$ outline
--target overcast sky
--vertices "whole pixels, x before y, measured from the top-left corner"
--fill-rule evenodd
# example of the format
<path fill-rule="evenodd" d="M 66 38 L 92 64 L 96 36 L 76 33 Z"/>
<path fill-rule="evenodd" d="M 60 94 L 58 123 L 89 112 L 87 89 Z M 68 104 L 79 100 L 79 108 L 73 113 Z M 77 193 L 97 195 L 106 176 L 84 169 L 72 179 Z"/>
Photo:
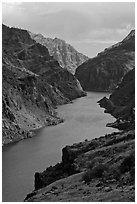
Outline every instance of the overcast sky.
<path fill-rule="evenodd" d="M 21 28 L 27 29 L 35 33 L 40 33 L 47 37 L 57 37 L 63 39 L 67 42 L 74 46 L 77 50 L 90 57 L 94 56 L 105 48 L 121 40 L 129 33 L 131 29 L 134 29 L 135 19 L 135 3 L 132 2 L 128 3 L 122 3 L 118 2 L 112 3 L 103 3 L 98 2 L 96 3 L 90 2 L 86 3 L 82 2 L 78 3 L 68 2 L 59 2 L 53 3 L 41 2 L 35 2 L 27 3 L 29 2 L 19 3 L 9 3 L 5 2 L 3 5 L 3 23 L 9 26 L 13 26 Z"/>

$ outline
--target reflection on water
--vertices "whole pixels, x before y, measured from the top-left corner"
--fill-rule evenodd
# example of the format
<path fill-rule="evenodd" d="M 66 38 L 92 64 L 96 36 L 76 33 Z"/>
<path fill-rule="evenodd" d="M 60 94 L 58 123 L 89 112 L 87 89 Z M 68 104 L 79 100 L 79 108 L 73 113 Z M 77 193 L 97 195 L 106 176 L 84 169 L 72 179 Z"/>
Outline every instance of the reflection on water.
<path fill-rule="evenodd" d="M 104 114 L 102 109 L 98 106 L 97 101 L 103 97 L 108 95 L 104 93 L 94 93 L 90 92 L 87 97 L 80 98 L 75 100 L 74 103 L 65 105 L 58 107 L 58 111 L 59 115 L 65 119 L 65 122 L 56 126 L 50 126 L 37 131 L 36 136 L 30 139 L 24 140 L 14 144 L 8 146 L 3 148 L 3 152 L 2 156 L 3 164 L 2 172 L 3 182 L 2 180 L 3 188 L 3 201 L 22 201 L 27 194 L 33 190 L 34 180 L 34 173 L 37 171 L 42 171 L 50 165 L 53 165 L 60 161 L 61 161 L 61 149 L 66 145 L 70 145 L 76 142 L 82 141 L 86 139 L 91 139 L 115 131 L 111 128 L 106 128 L 106 123 L 115 121 L 109 114 Z"/>

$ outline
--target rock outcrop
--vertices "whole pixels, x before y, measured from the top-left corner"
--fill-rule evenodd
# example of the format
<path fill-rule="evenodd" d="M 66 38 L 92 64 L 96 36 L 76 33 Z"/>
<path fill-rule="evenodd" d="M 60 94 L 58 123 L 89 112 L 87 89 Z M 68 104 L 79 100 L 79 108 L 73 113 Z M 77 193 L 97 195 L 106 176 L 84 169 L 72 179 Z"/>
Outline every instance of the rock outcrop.
<path fill-rule="evenodd" d="M 3 145 L 15 141 L 17 141 L 23 138 L 31 137 L 33 134 L 30 130 L 36 129 L 46 125 L 53 125 L 57 124 L 62 121 L 57 115 L 55 111 L 56 106 L 59 105 L 70 102 L 72 100 L 78 97 L 85 96 L 85 92 L 83 92 L 76 78 L 68 71 L 60 67 L 58 62 L 49 55 L 48 49 L 30 38 L 28 31 L 20 29 L 14 28 L 10 28 L 4 25 L 2 27 L 2 42 L 3 66 L 2 73 L 3 79 L 2 83 L 3 87 L 2 86 L 3 118 Z"/>
<path fill-rule="evenodd" d="M 97 102 L 99 103 L 101 107 L 105 108 L 105 112 L 109 113 L 115 117 L 117 119 L 116 122 L 107 125 L 113 127 L 120 129 L 120 130 L 134 128 L 135 124 L 135 69 L 131 70 L 124 76 L 124 77 L 121 83 L 120 84 L 114 91 L 110 96 L 108 100 L 106 97 Z"/>
<path fill-rule="evenodd" d="M 100 53 L 95 57 L 85 62 L 76 69 L 75 75 L 76 77 L 80 82 L 84 90 L 89 91 L 110 91 L 114 90 L 118 83 L 120 83 L 123 77 L 127 72 L 135 67 L 135 30 L 132 30 L 126 38 L 120 42 L 110 47 L 105 49 L 104 51 Z"/>
<path fill-rule="evenodd" d="M 36 34 L 30 33 L 31 37 L 37 42 L 47 47 L 50 54 L 54 59 L 58 61 L 60 66 L 65 69 L 66 69 L 72 73 L 73 74 L 75 73 L 75 69 L 84 62 L 89 59 L 88 57 L 80 53 L 74 49 L 71 45 L 66 43 L 65 41 L 58 38 L 53 38 L 55 39 L 49 38 L 47 38 L 40 34 Z"/>
<path fill-rule="evenodd" d="M 135 134 L 134 130 L 130 130 L 130 131 L 118 133 L 114 133 L 97 138 L 90 141 L 87 141 L 72 145 L 73 146 L 68 146 L 63 149 L 63 156 L 62 162 L 52 167 L 47 168 L 44 172 L 35 174 L 35 190 L 31 193 L 27 195 L 25 201 L 30 202 L 50 202 L 69 201 L 73 202 L 78 201 L 80 202 L 85 201 L 91 202 L 102 201 L 106 202 L 127 201 L 134 201 L 135 197 L 135 188 L 134 179 L 135 173 L 134 169 L 135 165 L 135 154 L 134 150 L 135 140 Z"/>

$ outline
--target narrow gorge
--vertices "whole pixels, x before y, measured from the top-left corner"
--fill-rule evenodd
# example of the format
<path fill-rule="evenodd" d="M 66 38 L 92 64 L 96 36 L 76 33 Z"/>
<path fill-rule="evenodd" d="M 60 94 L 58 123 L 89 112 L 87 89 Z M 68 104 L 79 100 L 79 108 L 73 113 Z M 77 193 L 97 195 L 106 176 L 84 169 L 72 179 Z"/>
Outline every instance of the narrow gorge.
<path fill-rule="evenodd" d="M 88 140 L 68 146 L 62 149 L 62 161 L 54 166 L 51 166 L 41 173 L 37 172 L 35 174 L 35 190 L 26 196 L 25 201 L 34 202 L 55 202 L 59 201 L 68 202 L 68 201 L 75 202 L 77 201 L 96 202 L 104 201 L 102 202 L 123 202 L 127 201 L 132 202 L 135 200 L 135 149 L 135 114 L 134 110 L 135 106 L 135 94 L 134 90 L 135 86 L 135 79 L 134 70 L 133 70 L 126 74 L 118 88 L 113 93 L 108 100 L 106 97 L 97 102 L 101 105 L 100 106 L 105 108 L 105 112 L 111 113 L 116 119 L 109 127 L 114 127 L 120 130 L 119 132 L 114 132 L 88 141 Z"/>
<path fill-rule="evenodd" d="M 54 166 L 50 166 L 44 171 L 35 173 L 34 191 L 26 196 L 25 201 L 36 202 L 42 202 L 47 201 L 51 202 L 62 201 L 66 202 L 69 201 L 73 202 L 76 201 L 114 201 L 112 202 L 121 201 L 121 202 L 128 201 L 134 201 L 135 185 L 134 187 L 135 165 L 135 87 L 135 74 L 134 65 L 135 61 L 134 54 L 135 32 L 131 31 L 130 33 L 122 42 L 115 45 L 110 48 L 106 49 L 105 53 L 99 54 L 98 58 L 100 59 L 103 54 L 103 59 L 108 60 L 108 55 L 110 54 L 117 64 L 118 68 L 118 78 L 111 73 L 111 76 L 114 77 L 113 83 L 111 88 L 108 80 L 104 80 L 109 84 L 101 85 L 100 86 L 105 89 L 99 89 L 95 86 L 95 91 L 107 91 L 114 90 L 110 96 L 109 99 L 105 97 L 98 101 L 99 105 L 104 108 L 106 113 L 109 113 L 115 117 L 116 121 L 112 123 L 108 123 L 107 126 L 117 128 L 121 132 L 115 132 L 90 140 L 91 141 L 86 140 L 82 142 L 68 146 L 62 149 L 62 161 Z M 86 67 L 89 61 L 96 60 L 96 58 L 93 58 L 80 66 L 89 77 Z M 113 69 L 114 61 L 109 60 L 110 65 L 106 64 L 105 66 L 110 72 L 109 67 Z M 82 73 L 82 80 L 83 78 L 88 85 L 88 82 Z M 83 83 L 78 76 L 84 90 L 90 90 L 83 87 Z M 97 72 L 97 66 L 92 68 Z M 117 56 L 119 60 L 115 59 L 114 56 Z M 76 71 L 76 77 L 78 72 L 79 68 Z M 96 79 L 97 85 L 99 85 L 97 78 Z M 123 65 L 121 59 L 123 59 Z M 121 71 L 122 75 L 119 75 Z M 114 71 L 116 72 L 115 66 Z"/>
<path fill-rule="evenodd" d="M 81 2 L 3 2 L 2 46 L 2 202 L 135 202 L 135 21 L 135 4 L 131 2 L 107 2 L 103 3 Z"/>

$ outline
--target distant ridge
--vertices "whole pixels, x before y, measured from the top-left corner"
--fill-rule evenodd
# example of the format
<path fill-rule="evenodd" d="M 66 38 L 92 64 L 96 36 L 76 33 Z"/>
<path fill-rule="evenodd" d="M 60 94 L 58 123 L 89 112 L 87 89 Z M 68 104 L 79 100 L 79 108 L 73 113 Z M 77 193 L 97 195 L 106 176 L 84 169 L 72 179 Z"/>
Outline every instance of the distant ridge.
<path fill-rule="evenodd" d="M 84 62 L 89 59 L 88 57 L 82 54 L 77 51 L 69 44 L 65 42 L 65 41 L 58 38 L 53 38 L 55 39 L 49 38 L 47 38 L 40 34 L 35 34 L 30 32 L 31 37 L 37 42 L 47 47 L 50 54 L 52 56 L 57 60 L 62 68 L 66 69 L 72 73 L 73 74 L 75 73 L 75 69 Z"/>

